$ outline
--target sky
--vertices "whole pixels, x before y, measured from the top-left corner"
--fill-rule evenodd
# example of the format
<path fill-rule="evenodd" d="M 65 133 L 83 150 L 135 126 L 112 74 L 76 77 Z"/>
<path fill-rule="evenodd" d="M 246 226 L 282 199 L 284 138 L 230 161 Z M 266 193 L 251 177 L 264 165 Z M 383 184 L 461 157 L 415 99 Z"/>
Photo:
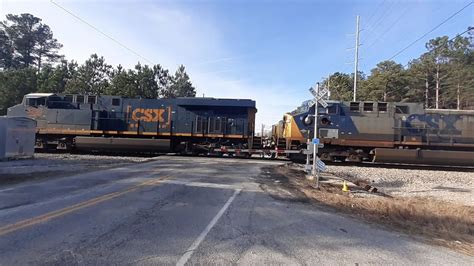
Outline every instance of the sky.
<path fill-rule="evenodd" d="M 64 45 L 60 52 L 68 59 L 83 62 L 93 53 L 104 56 L 107 63 L 131 68 L 139 61 L 144 64 L 160 64 L 174 72 L 180 64 L 184 64 L 199 97 L 234 98 L 254 99 L 257 104 L 257 130 L 263 124 L 268 128 L 279 121 L 284 113 L 292 110 L 313 96 L 307 90 L 323 78 L 336 71 L 348 73 L 353 72 L 356 20 L 356 16 L 360 15 L 360 69 L 367 74 L 381 61 L 388 59 L 468 4 L 473 0 L 371 0 L 323 0 L 319 1 L 299 0 L 278 0 L 178 1 L 127 1 L 53 0 L 59 5 L 84 20 L 79 20 L 50 1 L 0 0 L 0 16 L 3 20 L 6 14 L 30 13 L 42 19 L 45 24 L 49 25 L 58 41 Z M 474 25 L 474 3 L 392 60 L 403 64 L 425 52 L 425 43 L 432 38 L 446 35 L 452 37 Z M 121 44 L 117 43 L 97 31 L 103 32 Z"/>

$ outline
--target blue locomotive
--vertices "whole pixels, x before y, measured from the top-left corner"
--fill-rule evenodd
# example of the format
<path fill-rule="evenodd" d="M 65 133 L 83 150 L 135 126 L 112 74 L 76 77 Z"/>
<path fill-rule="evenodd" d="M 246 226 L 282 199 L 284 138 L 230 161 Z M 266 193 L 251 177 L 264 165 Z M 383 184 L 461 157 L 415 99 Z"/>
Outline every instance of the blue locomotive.
<path fill-rule="evenodd" d="M 9 108 L 8 116 L 26 116 L 37 120 L 37 132 L 36 149 L 46 149 L 50 148 L 68 150 L 74 149 L 135 151 L 200 153 L 221 145 L 243 148 L 247 147 L 254 134 L 256 108 L 254 100 L 237 99 L 195 98 L 196 97 L 168 99 L 130 99 L 114 96 L 80 95 L 65 95 L 49 93 L 32 93 L 24 96 L 22 103 Z"/>
<path fill-rule="evenodd" d="M 327 108 L 318 105 L 318 136 L 324 145 L 319 151 L 319 155 L 323 160 L 332 161 L 336 160 L 357 162 L 365 161 L 396 162 L 438 164 L 474 165 L 474 110 L 458 110 L 424 109 L 423 104 L 401 102 L 397 103 L 385 102 L 351 102 L 329 101 Z M 283 120 L 275 126 L 273 132 L 274 141 L 281 149 L 301 149 L 306 147 L 307 140 L 313 138 L 314 124 L 315 120 L 313 116 L 315 105 L 310 105 L 308 101 L 294 111 L 284 115 Z"/>

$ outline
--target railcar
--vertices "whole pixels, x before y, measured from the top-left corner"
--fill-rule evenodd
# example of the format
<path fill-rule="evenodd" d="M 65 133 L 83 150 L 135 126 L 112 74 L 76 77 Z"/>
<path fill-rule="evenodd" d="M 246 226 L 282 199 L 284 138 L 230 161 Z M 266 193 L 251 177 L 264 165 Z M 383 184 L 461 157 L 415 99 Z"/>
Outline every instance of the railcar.
<path fill-rule="evenodd" d="M 329 101 L 326 109 L 319 104 L 319 114 L 317 120 L 313 117 L 315 105 L 310 106 L 308 101 L 292 112 L 285 114 L 282 121 L 273 127 L 273 141 L 280 149 L 301 149 L 306 148 L 307 139 L 312 139 L 314 132 L 314 122 L 318 123 L 318 136 L 324 147 L 318 151 L 321 159 L 328 161 L 350 161 L 355 162 L 368 161 L 437 164 L 469 165 L 474 166 L 474 110 L 460 110 L 424 109 L 422 104 L 415 103 L 369 102 L 353 102 Z M 290 154 L 295 158 L 303 159 L 301 154 Z"/>
<path fill-rule="evenodd" d="M 132 99 L 113 96 L 83 95 L 67 95 L 48 93 L 32 93 L 24 96 L 22 103 L 8 108 L 8 116 L 25 116 L 37 120 L 36 149 L 51 149 L 70 150 L 74 149 L 114 151 L 136 151 L 198 153 L 207 151 L 211 148 L 223 145 L 242 148 L 248 147 L 249 142 L 253 140 L 256 109 L 255 101 L 246 99 L 225 99 L 189 97 L 170 99 Z"/>

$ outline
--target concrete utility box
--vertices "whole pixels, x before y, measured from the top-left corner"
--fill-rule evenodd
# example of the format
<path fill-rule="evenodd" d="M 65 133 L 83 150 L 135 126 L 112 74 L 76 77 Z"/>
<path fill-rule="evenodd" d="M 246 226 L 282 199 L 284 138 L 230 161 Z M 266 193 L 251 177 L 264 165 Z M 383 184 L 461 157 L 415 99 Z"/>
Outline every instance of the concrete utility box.
<path fill-rule="evenodd" d="M 22 157 L 32 157 L 34 154 L 36 127 L 36 121 L 26 117 L 16 117 L 0 116 L 0 160 Z"/>

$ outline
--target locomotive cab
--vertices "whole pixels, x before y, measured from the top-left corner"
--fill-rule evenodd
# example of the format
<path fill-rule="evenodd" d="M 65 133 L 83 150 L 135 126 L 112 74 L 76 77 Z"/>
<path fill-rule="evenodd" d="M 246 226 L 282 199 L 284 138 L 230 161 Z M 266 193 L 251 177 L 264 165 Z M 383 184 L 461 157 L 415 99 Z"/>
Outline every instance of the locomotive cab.
<path fill-rule="evenodd" d="M 28 94 L 24 96 L 22 103 L 25 106 L 38 108 L 36 107 L 44 106 L 50 109 L 78 109 L 77 104 L 76 106 L 59 96 L 55 94 L 49 93 L 34 93 L 32 94 Z"/>
<path fill-rule="evenodd" d="M 23 105 L 28 106 L 36 107 L 41 106 L 45 106 L 47 101 L 48 96 L 42 96 L 26 95 L 23 100 L 22 103 Z"/>

